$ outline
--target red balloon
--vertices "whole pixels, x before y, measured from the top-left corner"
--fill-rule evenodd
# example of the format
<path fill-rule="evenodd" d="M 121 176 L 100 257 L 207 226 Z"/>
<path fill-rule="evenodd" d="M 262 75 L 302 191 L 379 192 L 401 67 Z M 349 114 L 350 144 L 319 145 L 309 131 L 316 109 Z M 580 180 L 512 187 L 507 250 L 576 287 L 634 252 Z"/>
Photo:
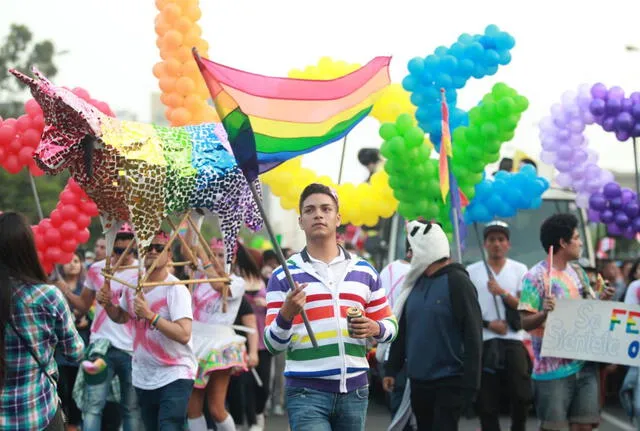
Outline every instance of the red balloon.
<path fill-rule="evenodd" d="M 62 258 L 63 253 L 59 247 L 49 247 L 46 251 L 44 255 L 45 262 L 52 263 L 60 262 L 61 256 Z"/>
<path fill-rule="evenodd" d="M 91 222 L 91 217 L 84 213 L 79 213 L 77 216 L 75 221 L 78 227 L 78 228 L 83 229 L 89 226 Z"/>
<path fill-rule="evenodd" d="M 37 176 L 41 176 L 45 174 L 36 164 L 34 160 L 29 166 L 28 168 L 32 175 Z"/>
<path fill-rule="evenodd" d="M 62 225 L 64 221 L 62 217 L 61 211 L 58 209 L 54 209 L 51 213 L 50 215 L 51 225 L 56 228 L 58 228 Z"/>
<path fill-rule="evenodd" d="M 9 152 L 17 155 L 20 151 L 22 148 L 22 143 L 20 137 L 17 136 L 5 147 Z"/>
<path fill-rule="evenodd" d="M 86 242 L 88 241 L 90 237 L 90 233 L 88 229 L 83 229 L 85 230 L 81 230 L 77 231 L 76 235 L 75 239 L 76 237 L 77 242 L 81 244 Z"/>
<path fill-rule="evenodd" d="M 21 115 L 17 120 L 16 125 L 16 129 L 21 132 L 23 132 L 31 128 L 31 120 L 29 116 L 27 115 Z"/>
<path fill-rule="evenodd" d="M 76 249 L 78 245 L 78 244 L 75 238 L 69 238 L 71 239 L 66 239 L 61 242 L 60 247 L 63 252 L 69 253 L 73 253 Z"/>
<path fill-rule="evenodd" d="M 43 235 L 47 230 L 52 229 L 52 226 L 50 218 L 44 218 L 39 224 L 39 230 Z"/>
<path fill-rule="evenodd" d="M 66 189 L 70 190 L 71 191 L 75 194 L 80 194 L 83 192 L 82 188 L 78 185 L 76 181 L 72 179 L 70 179 L 67 184 Z"/>
<path fill-rule="evenodd" d="M 5 120 L 0 127 L 0 146 L 7 146 L 14 138 L 16 134 L 16 130 L 12 125 L 8 124 L 9 120 Z"/>
<path fill-rule="evenodd" d="M 4 148 L 0 146 L 0 164 L 2 164 L 5 158 L 7 153 L 6 152 Z"/>
<path fill-rule="evenodd" d="M 31 163 L 33 156 L 33 148 L 27 147 L 22 147 L 19 152 L 18 155 L 18 159 L 20 163 L 24 166 L 27 165 L 27 166 Z"/>
<path fill-rule="evenodd" d="M 40 251 L 44 252 L 47 248 L 48 246 L 44 240 L 44 238 L 42 234 L 37 234 L 39 235 L 35 235 L 35 238 L 36 248 Z"/>
<path fill-rule="evenodd" d="M 89 216 L 92 217 L 99 215 L 99 211 L 97 205 L 91 200 L 87 200 L 82 203 L 81 206 L 83 213 L 84 213 Z"/>
<path fill-rule="evenodd" d="M 39 105 L 35 99 L 31 99 L 24 103 L 25 112 L 31 117 L 34 117 L 40 115 L 42 115 L 42 110 Z"/>
<path fill-rule="evenodd" d="M 59 245 L 62 239 L 60 232 L 56 229 L 52 228 L 47 230 L 44 233 L 44 241 L 47 245 L 51 246 L 55 246 Z"/>
<path fill-rule="evenodd" d="M 74 221 L 68 220 L 67 220 L 60 226 L 59 230 L 61 237 L 65 239 L 73 237 L 78 230 L 78 226 Z"/>
<path fill-rule="evenodd" d="M 61 214 L 63 219 L 66 220 L 75 220 L 76 217 L 79 211 L 77 206 L 75 205 L 65 205 L 61 207 Z"/>
<path fill-rule="evenodd" d="M 41 135 L 43 130 L 38 131 L 34 127 L 23 132 L 21 137 L 22 145 L 27 147 L 36 148 L 40 142 Z"/>
<path fill-rule="evenodd" d="M 60 259 L 58 262 L 58 263 L 63 264 L 70 263 L 73 258 L 74 254 L 72 250 L 72 252 L 65 252 L 61 250 L 62 252 Z"/>
<path fill-rule="evenodd" d="M 61 202 L 66 205 L 75 205 L 80 203 L 80 197 L 72 191 L 70 190 L 63 190 L 60 195 L 60 202 Z"/>
<path fill-rule="evenodd" d="M 33 117 L 32 118 L 32 127 L 34 130 L 43 131 L 45 123 L 44 117 L 43 117 L 42 113 L 41 113 Z"/>
<path fill-rule="evenodd" d="M 14 128 L 16 128 L 15 127 L 17 120 L 14 118 L 8 118 L 3 121 L 3 125 L 10 126 Z M 15 132 L 14 133 L 15 135 Z"/>
<path fill-rule="evenodd" d="M 17 156 L 13 154 L 9 154 L 6 158 L 3 165 L 6 170 L 11 174 L 15 174 L 19 173 L 22 168 L 22 165 L 21 165 Z"/>

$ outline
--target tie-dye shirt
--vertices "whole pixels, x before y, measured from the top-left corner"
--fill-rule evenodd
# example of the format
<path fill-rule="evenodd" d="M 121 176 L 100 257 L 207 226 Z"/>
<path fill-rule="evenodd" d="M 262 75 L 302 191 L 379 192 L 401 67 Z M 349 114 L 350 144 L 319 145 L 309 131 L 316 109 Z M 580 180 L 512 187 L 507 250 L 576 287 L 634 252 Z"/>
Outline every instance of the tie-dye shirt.
<path fill-rule="evenodd" d="M 94 342 L 100 339 L 106 339 L 116 348 L 131 353 L 133 349 L 132 322 L 130 321 L 125 325 L 118 324 L 109 319 L 106 312 L 102 306 L 96 300 L 95 305 L 95 316 L 91 326 L 90 342 Z M 85 287 L 95 292 L 99 291 L 102 287 L 104 283 L 104 277 L 101 273 L 105 267 L 106 260 L 102 260 L 91 265 L 87 272 L 85 283 Z M 116 271 L 116 277 L 122 280 L 135 284 L 138 276 L 137 269 L 126 269 L 121 271 Z M 123 289 L 129 288 L 117 282 L 111 282 L 110 287 L 112 295 L 112 302 L 117 305 L 121 296 Z M 133 264 L 137 264 L 136 260 Z"/>
<path fill-rule="evenodd" d="M 533 380 L 551 380 L 563 378 L 574 374 L 581 370 L 584 365 L 584 361 L 540 356 L 544 331 L 544 324 L 530 332 L 534 357 L 534 364 L 532 376 Z M 522 282 L 522 289 L 518 309 L 523 311 L 536 312 L 542 311 L 545 291 L 549 281 L 548 261 L 542 261 L 530 269 L 525 275 Z M 565 298 L 573 298 L 578 299 L 583 297 L 583 288 L 581 280 L 587 277 L 583 274 L 578 274 L 572 265 L 568 265 L 563 271 L 555 269 L 553 273 L 552 294 L 556 299 Z"/>
<path fill-rule="evenodd" d="M 192 339 L 185 345 L 170 339 L 155 328 L 146 320 L 135 318 L 134 309 L 135 290 L 126 288 L 120 299 L 120 307 L 128 312 L 133 322 L 134 339 L 133 344 L 134 352 L 132 364 L 132 378 L 133 386 L 145 390 L 151 390 L 160 388 L 179 379 L 195 379 L 197 364 L 193 351 Z M 155 286 L 143 294 L 151 310 L 167 320 L 174 322 L 184 318 L 193 319 L 191 301 L 191 297 L 187 288 L 180 284 Z M 166 281 L 179 281 L 174 275 L 169 275 Z"/>

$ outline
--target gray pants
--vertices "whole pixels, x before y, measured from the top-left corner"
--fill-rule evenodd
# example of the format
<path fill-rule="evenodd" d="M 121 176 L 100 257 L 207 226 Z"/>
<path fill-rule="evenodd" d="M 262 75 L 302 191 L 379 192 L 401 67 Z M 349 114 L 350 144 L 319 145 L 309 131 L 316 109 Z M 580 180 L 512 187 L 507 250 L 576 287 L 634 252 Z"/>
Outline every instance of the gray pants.
<path fill-rule="evenodd" d="M 284 374 L 286 355 L 283 353 L 274 356 L 272 361 L 273 365 L 273 374 L 272 372 L 273 379 L 271 395 L 271 403 L 272 407 L 277 405 L 284 406 L 284 383 L 285 381 Z"/>

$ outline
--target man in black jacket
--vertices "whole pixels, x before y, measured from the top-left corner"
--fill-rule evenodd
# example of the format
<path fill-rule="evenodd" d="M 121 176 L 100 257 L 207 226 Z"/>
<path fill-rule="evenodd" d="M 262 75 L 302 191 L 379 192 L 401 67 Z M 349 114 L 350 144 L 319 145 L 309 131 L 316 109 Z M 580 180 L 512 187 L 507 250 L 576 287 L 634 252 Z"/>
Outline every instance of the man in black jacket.
<path fill-rule="evenodd" d="M 407 227 L 408 236 L 414 255 L 410 272 L 394 311 L 400 316 L 398 336 L 391 348 L 383 384 L 388 391 L 393 388 L 395 375 L 405 364 L 411 388 L 411 406 L 420 430 L 450 431 L 458 429 L 458 423 L 463 407 L 473 401 L 480 385 L 482 337 L 482 318 L 475 288 L 463 266 L 450 260 L 449 242 L 440 225 L 412 220 Z"/>

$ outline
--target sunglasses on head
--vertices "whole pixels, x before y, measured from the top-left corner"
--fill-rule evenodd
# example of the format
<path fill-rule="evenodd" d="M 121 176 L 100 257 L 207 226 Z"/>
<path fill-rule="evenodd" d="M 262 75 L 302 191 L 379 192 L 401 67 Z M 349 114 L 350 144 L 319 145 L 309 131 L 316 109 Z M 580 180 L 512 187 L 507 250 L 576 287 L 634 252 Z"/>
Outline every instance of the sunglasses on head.
<path fill-rule="evenodd" d="M 164 249 L 165 248 L 165 244 L 150 244 L 147 248 L 147 252 L 151 252 L 153 250 L 157 252 L 157 253 L 161 253 Z"/>

